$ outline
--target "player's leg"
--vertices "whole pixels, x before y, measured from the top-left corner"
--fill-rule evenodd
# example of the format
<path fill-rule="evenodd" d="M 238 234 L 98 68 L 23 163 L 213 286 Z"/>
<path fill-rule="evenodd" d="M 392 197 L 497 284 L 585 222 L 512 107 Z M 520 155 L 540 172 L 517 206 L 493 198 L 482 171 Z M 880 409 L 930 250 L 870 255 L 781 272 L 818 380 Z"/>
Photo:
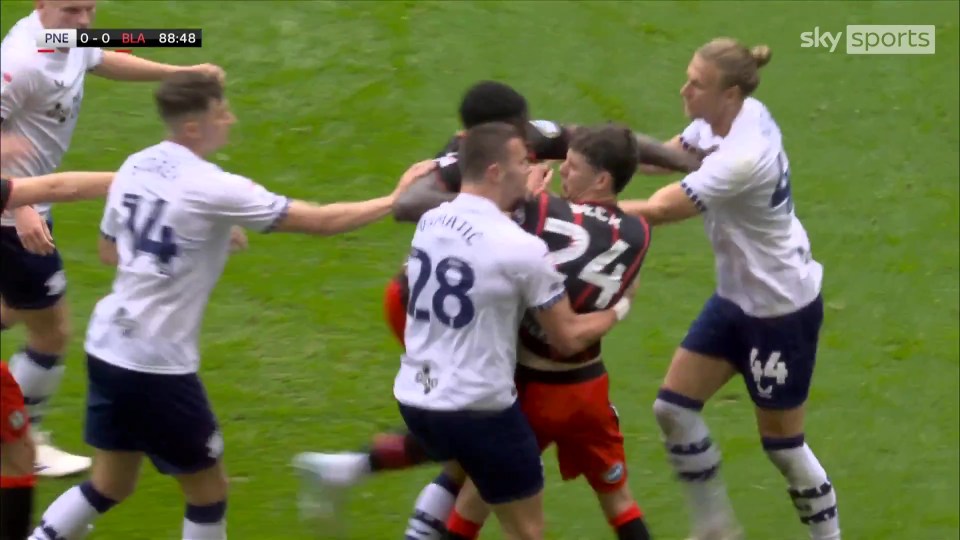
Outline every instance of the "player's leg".
<path fill-rule="evenodd" d="M 224 440 L 202 383 L 197 374 L 158 376 L 149 406 L 153 413 L 153 428 L 146 437 L 147 453 L 159 473 L 174 477 L 180 485 L 186 500 L 185 516 L 182 525 L 182 538 L 192 540 L 223 540 L 227 539 L 226 524 L 228 481 L 222 460 Z"/>
<path fill-rule="evenodd" d="M 609 377 L 605 374 L 598 378 L 575 385 L 567 392 L 568 400 L 578 403 L 581 415 L 576 416 L 569 432 L 577 435 L 567 439 L 561 438 L 557 440 L 558 457 L 562 475 L 566 480 L 583 474 L 595 492 L 605 517 L 619 540 L 650 540 L 650 535 L 643 513 L 628 486 L 628 470 L 623 436 L 620 427 L 620 420 L 616 409 L 609 400 Z"/>
<path fill-rule="evenodd" d="M 701 415 L 704 404 L 737 373 L 737 368 L 726 360 L 741 349 L 738 341 L 737 324 L 741 311 L 731 303 L 714 296 L 709 299 L 698 317 L 692 324 L 680 347 L 676 351 L 653 407 L 671 465 L 685 490 L 693 524 L 694 538 L 724 537 L 737 538 L 736 522 L 726 488 L 720 476 L 721 456 Z"/>
<path fill-rule="evenodd" d="M 8 307 L 0 295 L 0 331 L 5 331 L 15 326 L 21 322 L 20 318 L 16 311 Z"/>
<path fill-rule="evenodd" d="M 35 451 L 29 432 L 29 424 L 20 390 L 7 368 L 6 363 L 0 363 L 0 539 L 23 539 L 29 534 L 32 523 L 35 478 L 33 470 Z"/>
<path fill-rule="evenodd" d="M 407 538 L 416 538 L 420 540 L 440 540 L 447 531 L 447 524 L 466 478 L 464 471 L 455 463 L 448 463 L 443 466 L 441 473 L 422 489 L 417 498 L 405 534 Z"/>
<path fill-rule="evenodd" d="M 10 369 L 22 389 L 33 429 L 37 450 L 38 475 L 56 477 L 79 473 L 89 468 L 91 461 L 88 457 L 72 455 L 49 445 L 48 434 L 42 431 L 41 424 L 48 402 L 61 383 L 65 371 L 64 358 L 70 336 L 69 313 L 65 296 L 66 283 L 59 251 L 49 255 L 35 255 L 24 250 L 13 227 L 4 227 L 0 239 L 3 244 L 4 266 L 0 287 L 8 312 L 7 319 L 18 319 L 26 327 L 27 341 L 25 347 L 10 357 Z"/>
<path fill-rule="evenodd" d="M 841 538 L 835 490 L 825 470 L 806 442 L 804 432 L 805 406 L 814 369 L 819 332 L 823 316 L 822 300 L 818 299 L 797 313 L 758 324 L 753 332 L 754 344 L 747 359 L 751 364 L 752 379 L 745 381 L 756 406 L 757 424 L 763 447 L 769 458 L 786 479 L 789 492 L 802 523 L 808 527 L 811 538 L 815 540 L 837 540 Z"/>
<path fill-rule="evenodd" d="M 96 449 L 90 479 L 66 491 L 45 510 L 40 523 L 30 540 L 57 540 L 61 538 L 74 539 L 86 534 L 95 520 L 131 495 L 136 487 L 143 458 L 143 432 L 152 427 L 153 415 L 145 406 L 156 389 L 148 384 L 148 375 L 129 371 L 106 363 L 88 355 L 87 365 L 88 385 L 85 426 L 85 442 Z"/>

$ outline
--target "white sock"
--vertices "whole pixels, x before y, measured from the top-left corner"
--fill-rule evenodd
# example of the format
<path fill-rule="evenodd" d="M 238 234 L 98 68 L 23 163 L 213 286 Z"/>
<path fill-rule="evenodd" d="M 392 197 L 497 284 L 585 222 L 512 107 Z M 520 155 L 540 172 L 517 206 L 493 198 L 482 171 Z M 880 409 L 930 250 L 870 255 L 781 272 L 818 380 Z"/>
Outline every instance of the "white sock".
<path fill-rule="evenodd" d="M 226 540 L 226 500 L 221 502 L 203 506 L 187 505 L 183 525 L 183 540 Z"/>
<path fill-rule="evenodd" d="M 699 532 L 721 530 L 733 524 L 735 519 L 725 485 L 719 474 L 721 459 L 720 451 L 712 442 L 709 431 L 700 414 L 701 403 L 672 392 L 661 389 L 654 404 L 654 412 L 661 429 L 669 460 L 685 489 L 694 529 Z"/>
<path fill-rule="evenodd" d="M 96 492 L 88 482 L 80 486 L 75 486 L 64 493 L 50 505 L 44 513 L 38 526 L 34 531 L 29 540 L 72 540 L 84 537 L 93 521 L 117 503 Z"/>
<path fill-rule="evenodd" d="M 183 540 L 226 540 L 226 521 L 222 520 L 219 522 L 211 524 L 193 522 L 184 518 L 183 527 Z"/>
<path fill-rule="evenodd" d="M 409 520 L 405 535 L 405 539 L 424 540 L 441 540 L 446 531 L 446 522 L 454 507 L 460 487 L 446 475 L 441 474 L 422 490 L 415 503 L 414 511 Z"/>
<path fill-rule="evenodd" d="M 763 439 L 763 444 L 769 458 L 782 473 L 789 485 L 789 491 L 801 521 L 808 526 L 811 540 L 841 540 L 836 493 L 825 471 L 809 447 L 803 441 L 803 436 L 790 439 Z"/>
<path fill-rule="evenodd" d="M 20 387 L 23 394 L 26 407 L 31 424 L 35 429 L 41 422 L 46 411 L 49 398 L 55 393 L 61 382 L 65 371 L 65 366 L 60 362 L 63 357 L 35 352 L 29 349 L 23 349 L 12 355 L 9 364 L 10 371 Z"/>

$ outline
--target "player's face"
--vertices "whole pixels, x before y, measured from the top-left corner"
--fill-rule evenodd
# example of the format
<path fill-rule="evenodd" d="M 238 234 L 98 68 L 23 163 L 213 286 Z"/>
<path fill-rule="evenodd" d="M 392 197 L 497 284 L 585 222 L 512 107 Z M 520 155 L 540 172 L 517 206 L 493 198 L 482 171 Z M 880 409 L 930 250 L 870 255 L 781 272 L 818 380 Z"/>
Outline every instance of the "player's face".
<path fill-rule="evenodd" d="M 83 29 L 88 28 L 93 24 L 96 8 L 96 0 L 36 0 L 35 5 L 45 28 Z"/>
<path fill-rule="evenodd" d="M 530 172 L 530 164 L 528 152 L 524 141 L 519 138 L 513 138 L 507 144 L 507 159 L 501 165 L 500 182 L 501 180 L 506 209 L 512 209 L 526 197 L 526 188 L 527 178 Z"/>
<path fill-rule="evenodd" d="M 567 156 L 560 169 L 562 195 L 567 199 L 574 201 L 582 199 L 585 195 L 595 193 L 599 190 L 604 189 L 604 180 L 608 175 L 592 166 L 583 154 L 572 150 L 568 150 Z"/>
<path fill-rule="evenodd" d="M 683 99 L 685 112 L 690 119 L 709 119 L 716 116 L 721 108 L 724 97 L 724 91 L 720 87 L 720 73 L 714 65 L 695 55 L 687 68 L 687 80 L 681 89 L 680 93 Z"/>
<path fill-rule="evenodd" d="M 183 131 L 193 147 L 197 149 L 201 155 L 207 155 L 218 150 L 227 144 L 230 128 L 236 119 L 231 110 L 227 100 L 213 101 L 208 111 L 186 122 L 183 127 Z"/>

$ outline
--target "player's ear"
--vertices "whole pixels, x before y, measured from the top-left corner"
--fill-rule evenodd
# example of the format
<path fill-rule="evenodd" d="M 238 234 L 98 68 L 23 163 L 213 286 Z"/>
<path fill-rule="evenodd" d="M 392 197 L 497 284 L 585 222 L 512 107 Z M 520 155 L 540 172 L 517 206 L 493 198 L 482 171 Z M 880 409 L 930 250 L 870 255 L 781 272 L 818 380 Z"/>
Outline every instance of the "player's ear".
<path fill-rule="evenodd" d="M 595 180 L 595 187 L 602 190 L 608 190 L 614 191 L 614 182 L 611 173 L 605 170 L 601 170 L 599 174 Z"/>

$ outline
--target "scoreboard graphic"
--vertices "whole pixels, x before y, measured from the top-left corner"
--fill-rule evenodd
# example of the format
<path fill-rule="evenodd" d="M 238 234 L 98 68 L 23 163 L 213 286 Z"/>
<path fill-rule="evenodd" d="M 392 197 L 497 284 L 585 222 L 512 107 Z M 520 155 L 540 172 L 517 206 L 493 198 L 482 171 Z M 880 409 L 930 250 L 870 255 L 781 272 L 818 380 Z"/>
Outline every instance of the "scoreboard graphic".
<path fill-rule="evenodd" d="M 96 48 L 115 48 L 129 50 L 136 48 L 197 48 L 202 46 L 202 29 L 44 29 L 37 36 L 38 52 L 54 52 L 59 49 L 95 47 Z"/>

